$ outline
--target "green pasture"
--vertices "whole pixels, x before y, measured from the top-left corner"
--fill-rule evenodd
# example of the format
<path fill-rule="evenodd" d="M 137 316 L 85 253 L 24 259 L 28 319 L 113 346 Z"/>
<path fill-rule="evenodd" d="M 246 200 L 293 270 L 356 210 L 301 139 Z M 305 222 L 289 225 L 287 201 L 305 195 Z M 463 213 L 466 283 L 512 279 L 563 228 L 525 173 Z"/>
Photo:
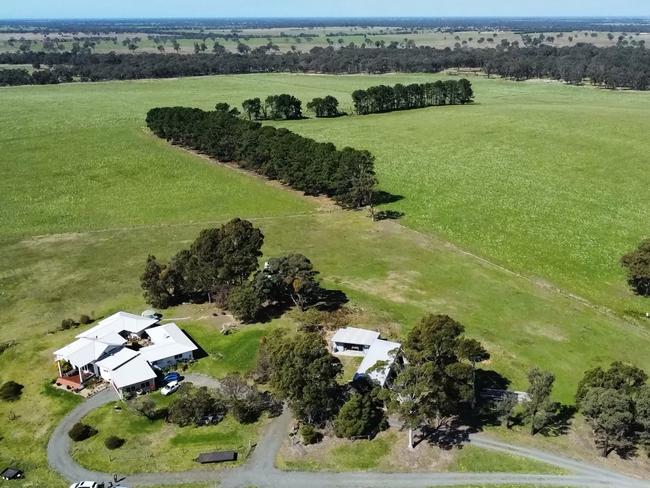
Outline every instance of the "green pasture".
<path fill-rule="evenodd" d="M 469 446 L 447 452 L 436 447 L 422 446 L 417 454 L 403 452 L 405 438 L 392 431 L 381 434 L 373 440 L 338 440 L 335 445 L 310 447 L 305 455 L 298 455 L 287 450 L 278 458 L 278 466 L 282 469 L 293 471 L 369 471 L 392 472 L 425 470 L 430 471 L 473 472 L 499 472 L 553 474 L 561 474 L 565 472 L 547 464 L 511 455 Z M 419 469 L 409 465 L 408 455 L 422 460 Z M 399 464 L 404 461 L 404 465 Z"/>
<path fill-rule="evenodd" d="M 650 369 L 648 325 L 621 317 L 621 312 L 648 308 L 627 290 L 617 258 L 648 233 L 649 184 L 645 158 L 650 94 L 614 92 L 542 82 L 518 83 L 474 78 L 478 104 L 362 117 L 280 123 L 306 135 L 370 150 L 376 155 L 381 188 L 404 198 L 383 208 L 406 212 L 401 222 L 372 223 L 363 212 L 345 212 L 185 152 L 149 135 L 144 126 L 145 111 L 154 106 L 187 105 L 210 108 L 219 100 L 239 104 L 244 98 L 291 91 L 306 101 L 316 95 L 334 94 L 349 111 L 351 90 L 375 84 L 431 80 L 433 76 L 344 76 L 255 75 L 0 89 L 0 340 L 17 340 L 17 345 L 1 354 L 0 382 L 12 379 L 25 385 L 23 397 L 15 403 L 0 403 L 0 416 L 14 418 L 0 427 L 1 463 L 21 461 L 31 476 L 22 487 L 37 479 L 48 486 L 65 486 L 61 479 L 46 468 L 45 445 L 54 425 L 77 401 L 66 393 L 55 393 L 45 386 L 56 374 L 51 352 L 69 342 L 78 331 L 54 332 L 62 319 L 87 314 L 99 317 L 120 309 L 138 312 L 145 308 L 138 279 L 149 252 L 164 260 L 192 241 L 202 228 L 217 225 L 235 216 L 251 219 L 266 234 L 265 257 L 299 251 L 312 258 L 326 286 L 343 290 L 354 306 L 363 308 L 378 326 L 403 334 L 426 312 L 448 313 L 466 324 L 468 334 L 483 341 L 493 356 L 487 366 L 512 379 L 514 388 L 525 388 L 525 373 L 532 365 L 549 369 L 557 375 L 556 397 L 570 403 L 583 370 L 621 358 Z M 284 319 L 223 335 L 200 320 L 178 321 L 211 355 L 194 366 L 196 371 L 219 375 L 251 369 L 260 337 L 269 329 L 289 323 Z M 571 292 L 588 298 L 591 305 L 568 296 Z M 185 310 L 170 310 L 167 317 L 183 317 Z M 603 305 L 615 310 L 614 314 L 600 312 Z"/>
<path fill-rule="evenodd" d="M 254 443 L 263 421 L 253 424 L 240 424 L 230 415 L 217 425 L 204 427 L 178 427 L 160 420 L 152 421 L 128 408 L 114 409 L 117 403 L 106 405 L 92 412 L 81 421 L 92 426 L 99 432 L 94 436 L 81 442 L 73 443 L 72 456 L 78 463 L 87 468 L 108 473 L 115 472 L 118 466 L 121 474 L 168 471 L 169 472 L 189 470 L 198 466 L 194 459 L 202 452 L 217 450 L 236 450 L 239 455 L 237 464 L 244 462 Z M 116 436 L 126 440 L 122 447 L 111 451 L 103 444 L 108 436 Z"/>

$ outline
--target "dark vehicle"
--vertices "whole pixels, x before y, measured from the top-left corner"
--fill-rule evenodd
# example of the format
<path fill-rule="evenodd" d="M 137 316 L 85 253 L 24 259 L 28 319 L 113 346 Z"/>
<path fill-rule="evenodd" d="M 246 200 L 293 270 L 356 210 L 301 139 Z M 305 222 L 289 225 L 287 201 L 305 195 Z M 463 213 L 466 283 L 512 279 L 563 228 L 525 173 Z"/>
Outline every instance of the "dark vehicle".
<path fill-rule="evenodd" d="M 8 480 L 23 479 L 24 475 L 23 471 L 17 468 L 11 467 L 9 467 L 0 473 L 0 478 L 4 480 Z"/>
<path fill-rule="evenodd" d="M 196 421 L 196 425 L 199 426 L 204 426 L 213 425 L 217 424 L 223 420 L 224 416 L 220 414 L 216 414 L 212 415 L 208 415 L 201 418 Z"/>
<path fill-rule="evenodd" d="M 165 375 L 163 379 L 163 383 L 165 384 L 169 383 L 173 381 L 179 382 L 181 381 L 181 377 L 179 373 L 175 372 L 170 372 Z"/>

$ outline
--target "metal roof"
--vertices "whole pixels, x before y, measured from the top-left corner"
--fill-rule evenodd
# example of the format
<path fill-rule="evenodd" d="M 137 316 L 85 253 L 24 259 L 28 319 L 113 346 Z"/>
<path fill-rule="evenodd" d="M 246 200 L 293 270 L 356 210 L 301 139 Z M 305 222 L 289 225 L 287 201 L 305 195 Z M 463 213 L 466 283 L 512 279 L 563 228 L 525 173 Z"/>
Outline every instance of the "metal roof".
<path fill-rule="evenodd" d="M 118 389 L 145 382 L 157 378 L 156 374 L 145 359 L 138 355 L 123 365 L 112 371 L 111 378 L 114 384 Z"/>
<path fill-rule="evenodd" d="M 139 355 L 139 353 L 132 349 L 126 348 L 122 348 L 122 349 L 100 361 L 96 362 L 97 366 L 103 369 L 111 371 L 115 370 L 128 362 Z"/>
<path fill-rule="evenodd" d="M 385 384 L 397 354 L 401 348 L 400 343 L 377 339 L 366 352 L 365 356 L 355 374 L 362 375 L 366 375 L 375 380 L 383 387 Z M 368 372 L 371 369 L 380 361 L 385 362 L 384 366 Z"/>
<path fill-rule="evenodd" d="M 84 338 L 81 338 L 62 348 L 54 352 L 55 358 L 65 360 L 77 367 L 82 367 L 99 359 L 114 345 L 105 343 L 101 341 Z"/>
<path fill-rule="evenodd" d="M 142 348 L 139 352 L 144 358 L 153 363 L 154 362 L 181 354 L 197 350 L 198 348 L 174 322 L 168 324 L 152 328 L 146 331 L 154 345 Z"/>
<path fill-rule="evenodd" d="M 122 332 L 134 333 L 138 334 L 155 324 L 158 323 L 158 319 L 149 317 L 142 316 L 120 311 L 102 320 L 96 325 L 88 330 L 78 335 L 77 338 L 90 338 L 104 341 L 110 343 L 114 343 L 121 340 L 121 344 L 126 342 L 119 334 Z"/>
<path fill-rule="evenodd" d="M 338 330 L 334 335 L 331 340 L 335 343 L 351 344 L 369 346 L 373 344 L 380 336 L 379 332 L 363 329 L 351 327 L 347 327 Z"/>

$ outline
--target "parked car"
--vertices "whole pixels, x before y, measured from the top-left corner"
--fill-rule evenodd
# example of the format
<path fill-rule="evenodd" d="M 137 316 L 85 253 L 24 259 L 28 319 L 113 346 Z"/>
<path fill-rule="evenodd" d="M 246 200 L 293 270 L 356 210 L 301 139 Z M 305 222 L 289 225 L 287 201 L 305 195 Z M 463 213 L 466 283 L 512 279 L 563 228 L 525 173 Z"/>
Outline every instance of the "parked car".
<path fill-rule="evenodd" d="M 217 424 L 223 420 L 224 416 L 220 414 L 215 414 L 213 415 L 208 415 L 201 418 L 196 421 L 196 425 L 199 426 L 204 426 Z"/>
<path fill-rule="evenodd" d="M 165 385 L 160 391 L 161 395 L 166 396 L 171 394 L 177 390 L 181 384 L 177 381 L 171 381 Z"/>
<path fill-rule="evenodd" d="M 173 381 L 177 382 L 181 382 L 181 377 L 179 373 L 175 372 L 170 372 L 165 375 L 163 379 L 163 383 L 167 384 Z"/>
<path fill-rule="evenodd" d="M 91 481 L 83 481 L 81 482 L 73 483 L 69 488 L 106 488 L 105 483 L 99 483 Z M 120 485 L 114 485 L 113 482 L 109 482 L 108 488 L 127 488 L 126 486 Z"/>

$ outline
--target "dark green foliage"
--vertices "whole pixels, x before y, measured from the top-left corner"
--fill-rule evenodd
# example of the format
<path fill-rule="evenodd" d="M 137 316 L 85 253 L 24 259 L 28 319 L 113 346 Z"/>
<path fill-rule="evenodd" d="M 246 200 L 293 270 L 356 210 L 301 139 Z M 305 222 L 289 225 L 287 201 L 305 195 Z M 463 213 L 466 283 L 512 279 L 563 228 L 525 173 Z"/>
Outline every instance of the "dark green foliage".
<path fill-rule="evenodd" d="M 80 442 L 89 438 L 97 434 L 97 430 L 90 426 L 82 423 L 78 422 L 71 428 L 68 434 L 71 439 L 76 442 Z"/>
<path fill-rule="evenodd" d="M 256 422 L 264 411 L 269 403 L 263 394 L 258 391 L 254 386 L 248 385 L 246 381 L 241 377 L 236 375 L 231 375 L 221 380 L 220 392 L 228 407 L 228 409 L 240 423 L 251 423 Z"/>
<path fill-rule="evenodd" d="M 642 296 L 650 297 L 650 239 L 647 239 L 639 244 L 638 248 L 622 257 L 621 262 L 627 271 L 628 282 L 635 292 Z"/>
<path fill-rule="evenodd" d="M 335 414 L 339 404 L 340 388 L 336 380 L 343 370 L 339 359 L 330 354 L 322 337 L 317 334 L 300 332 L 294 336 L 289 337 L 280 333 L 270 335 L 266 343 L 269 352 L 270 372 L 270 384 L 281 397 L 285 398 L 298 419 L 309 424 L 319 424 L 331 418 Z"/>
<path fill-rule="evenodd" d="M 174 399 L 169 406 L 167 420 L 182 427 L 196 423 L 205 416 L 216 415 L 216 416 L 225 415 L 227 408 L 226 404 L 215 392 L 203 387 L 198 388 L 189 383 L 183 383 L 175 394 Z"/>
<path fill-rule="evenodd" d="M 365 394 L 363 395 L 354 393 L 350 398 L 341 408 L 334 421 L 334 430 L 337 437 L 352 438 L 371 436 L 375 434 L 380 430 L 384 415 L 380 402 L 377 401 L 372 394 Z"/>
<path fill-rule="evenodd" d="M 185 300 L 202 301 L 212 301 L 213 296 L 244 283 L 257 268 L 264 237 L 260 230 L 252 226 L 250 222 L 239 219 L 234 219 L 219 228 L 203 230 L 188 250 L 182 250 L 173 257 L 168 265 L 161 265 L 154 256 L 149 256 L 141 280 L 141 286 L 145 291 L 144 296 L 151 305 L 162 309 Z"/>
<path fill-rule="evenodd" d="M 165 285 L 164 274 L 167 267 L 159 263 L 154 255 L 149 255 L 146 262 L 144 271 L 140 278 L 141 286 L 144 291 L 144 297 L 147 303 L 157 308 L 167 308 L 172 302 L 172 296 Z"/>
<path fill-rule="evenodd" d="M 377 50 L 350 46 L 335 50 L 331 48 L 315 47 L 307 53 L 275 53 L 273 44 L 251 50 L 249 46 L 239 42 L 237 47 L 238 53 L 220 52 L 213 54 L 202 53 L 205 44 L 197 44 L 200 52 L 195 55 L 151 53 L 126 54 L 108 53 L 93 53 L 79 46 L 68 52 L 34 52 L 0 53 L 0 64 L 33 64 L 53 67 L 30 73 L 23 69 L 0 69 L 0 85 L 67 83 L 76 79 L 82 81 L 94 81 L 118 79 L 160 78 L 222 74 L 273 72 L 313 72 L 336 73 L 439 72 L 445 69 L 458 67 L 481 68 L 489 75 L 494 74 L 516 80 L 545 77 L 564 80 L 570 83 L 580 83 L 587 79 L 594 85 L 610 88 L 623 87 L 644 90 L 650 86 L 650 52 L 642 47 L 625 47 L 621 45 L 605 48 L 580 43 L 574 46 L 558 48 L 542 45 L 532 45 L 521 48 L 512 46 L 507 49 L 436 49 L 426 46 L 397 49 L 397 42 L 387 46 L 378 40 Z M 178 42 L 173 40 L 174 49 L 180 49 Z"/>
<path fill-rule="evenodd" d="M 627 364 L 618 361 L 612 363 L 607 371 L 599 367 L 586 371 L 578 386 L 576 397 L 576 405 L 580 408 L 584 397 L 591 388 L 597 387 L 617 390 L 631 396 L 635 391 L 646 383 L 647 377 L 646 373 L 635 366 Z"/>
<path fill-rule="evenodd" d="M 317 430 L 313 426 L 308 424 L 305 424 L 300 427 L 300 434 L 304 444 L 309 445 L 319 442 L 321 436 Z"/>
<path fill-rule="evenodd" d="M 475 358 L 475 363 L 488 356 L 482 347 L 474 341 L 463 337 L 464 327 L 453 319 L 445 315 L 427 315 L 410 332 L 405 343 L 405 354 L 409 360 L 396 377 L 391 388 L 390 406 L 401 418 L 410 431 L 424 426 L 437 429 L 444 425 L 460 413 L 461 405 L 474 403 L 474 374 L 473 365 L 467 362 L 463 356 L 469 350 L 480 352 Z"/>
<path fill-rule="evenodd" d="M 283 182 L 295 189 L 310 195 L 324 194 L 333 198 L 343 206 L 355 208 L 371 204 L 375 183 L 374 158 L 370 153 L 349 148 L 338 150 L 333 144 L 317 142 L 293 133 L 285 129 L 280 129 L 241 119 L 222 111 L 205 112 L 199 109 L 175 107 L 151 109 L 147 116 L 147 126 L 158 136 L 201 152 L 222 161 L 235 161 L 243 168 Z M 244 106 L 244 111 L 254 118 L 257 108 L 253 104 Z"/>
<path fill-rule="evenodd" d="M 89 316 L 85 314 L 82 314 L 79 319 L 79 323 L 85 325 L 91 324 L 93 321 L 93 319 Z"/>
<path fill-rule="evenodd" d="M 79 325 L 78 322 L 73 319 L 69 318 L 65 319 L 63 319 L 60 326 L 61 330 L 66 330 L 77 327 Z"/>
<path fill-rule="evenodd" d="M 302 254 L 291 254 L 286 256 L 270 259 L 261 272 L 256 275 L 254 283 L 258 296 L 270 301 L 280 303 L 291 302 L 303 310 L 317 301 L 321 289 L 316 278 L 318 272 L 314 270 L 311 261 Z"/>
<path fill-rule="evenodd" d="M 580 382 L 576 396 L 576 402 L 579 408 L 592 427 L 597 446 L 604 457 L 613 451 L 624 457 L 634 450 L 639 441 L 650 451 L 650 387 L 646 384 L 647 374 L 636 366 L 614 361 L 606 371 L 599 367 L 587 371 Z"/>
<path fill-rule="evenodd" d="M 341 115 L 338 109 L 339 103 L 335 97 L 329 95 L 323 98 L 315 98 L 310 102 L 307 105 L 308 110 L 314 112 L 317 118 L 321 118 L 336 117 Z"/>
<path fill-rule="evenodd" d="M 373 201 L 373 196 L 377 182 L 374 170 L 374 156 L 367 151 L 357 151 L 345 147 L 341 153 L 341 161 L 345 164 L 341 164 L 336 175 L 337 185 L 335 198 L 338 204 L 346 208 L 358 208 L 370 206 L 372 211 Z"/>
<path fill-rule="evenodd" d="M 262 104 L 260 98 L 254 98 L 252 99 L 247 99 L 242 103 L 242 107 L 245 113 L 249 120 L 260 120 L 263 115 L 262 108 Z"/>
<path fill-rule="evenodd" d="M 509 429 L 511 428 L 516 418 L 515 410 L 518 404 L 517 396 L 509 394 L 494 402 L 494 412 L 497 418 Z"/>
<path fill-rule="evenodd" d="M 15 401 L 19 399 L 22 393 L 24 386 L 14 381 L 10 380 L 0 385 L 0 400 L 9 401 Z"/>
<path fill-rule="evenodd" d="M 194 270 L 197 281 L 201 283 L 203 290 L 209 293 L 214 292 L 224 285 L 238 285 L 244 282 L 258 266 L 258 258 L 262 255 L 261 250 L 264 239 L 263 234 L 248 221 L 236 218 L 219 228 L 203 230 L 190 248 L 191 255 L 195 258 L 198 269 Z"/>
<path fill-rule="evenodd" d="M 635 442 L 633 429 L 634 425 L 634 405 L 631 399 L 621 391 L 609 388 L 594 387 L 589 389 L 584 396 L 581 403 L 581 411 L 593 429 L 597 447 L 601 449 L 602 456 L 606 457 L 614 450 L 624 455 L 634 447 Z"/>
<path fill-rule="evenodd" d="M 167 415 L 167 408 L 158 408 L 156 403 L 152 400 L 145 396 L 141 396 L 136 398 L 129 403 L 132 408 L 139 413 L 151 420 L 155 420 L 165 418 Z"/>
<path fill-rule="evenodd" d="M 263 303 L 256 289 L 250 283 L 246 283 L 233 289 L 228 296 L 227 306 L 229 311 L 239 320 L 245 323 L 249 323 L 254 322 L 261 310 Z"/>
<path fill-rule="evenodd" d="M 263 110 L 264 118 L 271 120 L 294 120 L 302 118 L 301 101 L 292 95 L 286 94 L 268 96 L 265 100 Z"/>
<path fill-rule="evenodd" d="M 647 452 L 650 453 L 650 386 L 645 385 L 637 391 L 635 406 L 636 410 L 636 421 L 638 424 L 640 432 L 640 440 L 645 447 Z"/>
<path fill-rule="evenodd" d="M 360 115 L 389 112 L 399 110 L 404 110 L 434 106 L 464 104 L 470 103 L 473 99 L 472 83 L 465 79 L 457 80 L 438 81 L 431 83 L 406 85 L 398 84 L 392 87 L 384 85 L 380 85 L 363 90 L 357 90 L 352 93 L 352 97 L 356 113 Z"/>
<path fill-rule="evenodd" d="M 123 446 L 126 441 L 123 439 L 119 437 L 115 436 L 110 436 L 106 438 L 104 443 L 106 447 L 110 450 L 114 450 L 119 448 Z"/>
<path fill-rule="evenodd" d="M 531 399 L 524 404 L 524 415 L 530 423 L 531 427 L 531 436 L 536 434 L 552 423 L 559 410 L 559 404 L 551 400 L 551 396 L 553 385 L 555 378 L 553 374 L 534 368 L 528 374 L 529 387 L 527 391 Z"/>

